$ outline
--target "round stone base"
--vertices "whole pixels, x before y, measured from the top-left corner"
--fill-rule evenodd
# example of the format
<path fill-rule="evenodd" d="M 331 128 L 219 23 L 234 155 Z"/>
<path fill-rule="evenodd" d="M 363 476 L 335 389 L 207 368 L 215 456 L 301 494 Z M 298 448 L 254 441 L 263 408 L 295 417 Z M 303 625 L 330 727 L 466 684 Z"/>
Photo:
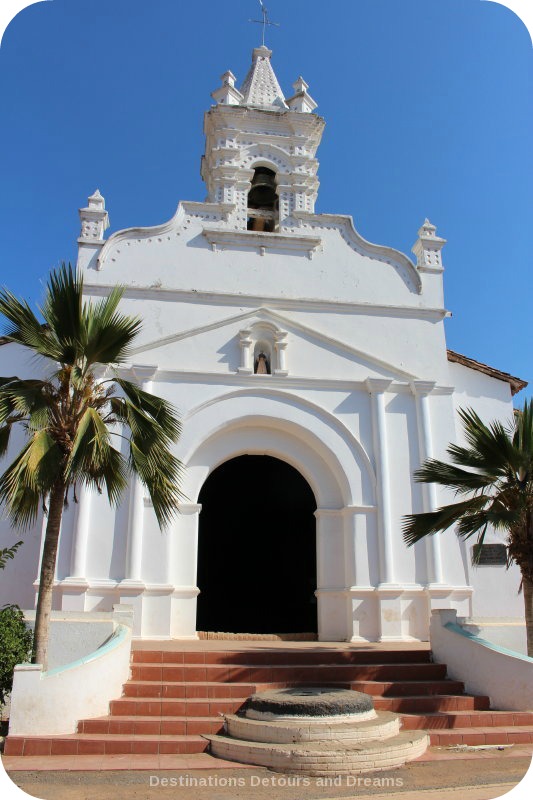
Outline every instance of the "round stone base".
<path fill-rule="evenodd" d="M 308 718 L 319 719 L 323 718 L 336 719 L 356 718 L 359 720 L 370 719 L 376 716 L 373 706 L 373 701 L 370 695 L 346 689 L 331 687 L 306 687 L 285 688 L 266 691 L 252 695 L 246 706 L 245 715 L 251 719 L 289 719 L 294 717 L 302 719 Z"/>

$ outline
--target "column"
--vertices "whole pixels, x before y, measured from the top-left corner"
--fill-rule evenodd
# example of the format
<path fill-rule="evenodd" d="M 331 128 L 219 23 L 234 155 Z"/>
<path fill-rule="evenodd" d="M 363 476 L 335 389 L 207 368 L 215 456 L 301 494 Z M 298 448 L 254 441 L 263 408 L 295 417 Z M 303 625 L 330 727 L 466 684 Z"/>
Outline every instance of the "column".
<path fill-rule="evenodd" d="M 317 572 L 318 632 L 320 641 L 342 641 L 351 638 L 351 621 L 348 604 L 349 596 L 346 587 L 346 562 L 344 520 L 344 509 L 319 508 L 315 511 L 316 523 Z"/>
<path fill-rule="evenodd" d="M 83 483 L 77 493 L 78 502 L 76 506 L 72 537 L 70 576 L 61 581 L 61 609 L 68 611 L 85 611 L 85 595 L 89 586 L 86 575 L 87 571 L 87 554 L 90 529 L 91 499 L 92 491 Z"/>
<path fill-rule="evenodd" d="M 277 356 L 277 366 L 274 370 L 274 374 L 280 375 L 284 376 L 288 374 L 286 359 L 287 340 L 286 342 L 287 332 L 281 331 L 275 332 L 275 348 Z"/>
<path fill-rule="evenodd" d="M 251 331 L 248 329 L 239 330 L 240 344 L 240 352 L 241 362 L 237 372 L 241 373 L 248 374 L 253 374 L 253 368 L 251 348 L 252 346 Z"/>
<path fill-rule="evenodd" d="M 170 634 L 172 638 L 182 638 L 197 639 L 196 626 L 196 602 L 199 591 L 197 585 L 198 533 L 199 516 L 202 505 L 194 503 L 182 503 L 179 508 L 179 514 L 173 527 L 169 534 L 169 548 L 167 581 L 173 588 L 171 608 Z"/>
<path fill-rule="evenodd" d="M 144 515 L 144 487 L 138 476 L 133 476 L 130 500 L 128 534 L 125 576 L 126 582 L 141 583 L 142 557 L 142 539 Z M 152 392 L 152 382 L 157 370 L 156 366 L 134 366 L 132 370 L 135 378 L 144 392 Z"/>
<path fill-rule="evenodd" d="M 420 459 L 421 463 L 433 457 L 433 446 L 431 432 L 431 423 L 429 399 L 429 395 L 435 387 L 435 382 L 414 380 L 411 385 L 416 399 Z M 444 584 L 443 577 L 440 543 L 440 536 L 436 534 L 425 538 L 428 576 L 428 584 Z M 424 512 L 430 512 L 438 508 L 436 483 L 424 484 Z"/>
<path fill-rule="evenodd" d="M 378 504 L 378 535 L 380 566 L 380 588 L 395 584 L 393 556 L 393 539 L 391 505 L 389 456 L 387 439 L 385 405 L 385 392 L 389 387 L 392 381 L 384 379 L 367 379 L 366 383 L 367 389 L 371 396 L 373 433 L 375 452 Z"/>
<path fill-rule="evenodd" d="M 73 533 L 73 537 L 71 555 L 71 576 L 68 580 L 81 579 L 85 579 L 87 566 L 86 564 L 88 543 L 90 526 L 91 502 L 91 490 L 84 484 L 79 487 L 78 503 L 76 509 L 76 518 Z"/>

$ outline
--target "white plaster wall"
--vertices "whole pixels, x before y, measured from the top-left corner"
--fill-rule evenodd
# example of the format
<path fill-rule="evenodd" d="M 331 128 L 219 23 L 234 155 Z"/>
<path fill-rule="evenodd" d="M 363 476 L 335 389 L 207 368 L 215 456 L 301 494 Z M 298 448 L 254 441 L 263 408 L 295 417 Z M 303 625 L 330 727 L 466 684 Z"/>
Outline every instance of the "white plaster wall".
<path fill-rule="evenodd" d="M 523 655 L 527 655 L 527 633 L 525 620 L 518 621 L 516 618 L 501 617 L 465 618 L 461 619 L 461 626 L 467 631 L 500 647 L 511 650 Z"/>
<path fill-rule="evenodd" d="M 416 286 L 417 276 L 415 268 L 400 267 L 359 252 L 345 241 L 338 231 L 328 226 L 328 219 L 317 218 L 311 235 L 322 237 L 322 250 L 309 259 L 305 253 L 291 253 L 291 269 L 287 271 L 287 255 L 282 246 L 277 250 L 270 250 L 261 258 L 253 248 L 224 250 L 214 253 L 202 233 L 203 225 L 213 226 L 211 221 L 204 222 L 195 215 L 184 213 L 180 210 L 165 232 L 135 231 L 121 232 L 110 239 L 100 259 L 101 271 L 91 271 L 87 282 L 99 284 L 119 282 L 127 278 L 128 285 L 140 287 L 158 286 L 190 292 L 234 292 L 236 287 L 243 294 L 296 298 L 306 297 L 321 300 L 344 302 L 363 302 L 375 305 L 388 304 L 395 298 L 403 304 L 417 308 L 421 303 Z M 309 230 L 296 228 L 294 234 L 309 234 Z M 175 263 L 184 265 L 182 269 L 175 269 Z"/>
<path fill-rule="evenodd" d="M 126 618 L 124 624 L 117 624 L 113 638 L 104 645 L 89 655 L 64 667 L 42 672 L 40 665 L 28 664 L 20 665 L 15 668 L 11 697 L 10 732 L 13 735 L 66 734 L 76 732 L 77 724 L 80 719 L 102 716 L 108 714 L 110 701 L 120 695 L 123 685 L 129 677 L 131 642 L 131 618 Z"/>
<path fill-rule="evenodd" d="M 109 614 L 91 614 L 62 611 L 53 611 L 51 616 L 50 631 L 48 645 L 48 663 L 49 669 L 60 667 L 85 657 L 103 645 L 113 633 L 116 625 Z M 34 629 L 35 621 L 35 610 L 24 611 L 24 618 L 29 628 Z"/>
<path fill-rule="evenodd" d="M 474 588 L 471 614 L 475 616 L 524 618 L 523 595 L 518 591 L 521 581 L 520 570 L 515 563 L 508 569 L 504 566 L 473 566 L 471 562 L 472 548 L 476 540 L 474 536 L 465 543 L 465 563 L 469 582 Z M 473 408 L 487 424 L 499 418 L 504 424 L 512 424 L 513 410 L 513 399 L 508 384 L 479 372 L 467 368 L 460 364 L 449 362 L 451 380 L 455 384 L 454 409 Z M 506 543 L 506 536 L 500 531 L 488 530 L 484 543 Z M 456 417 L 456 434 L 458 442 L 464 442 L 460 420 Z"/>
<path fill-rule="evenodd" d="M 430 638 L 433 655 L 436 662 L 447 664 L 449 678 L 465 681 L 466 693 L 486 695 L 490 697 L 491 707 L 498 710 L 511 710 L 522 711 L 533 710 L 533 659 L 507 651 L 478 639 L 461 634 L 461 621 L 454 610 L 439 610 L 432 613 Z"/>

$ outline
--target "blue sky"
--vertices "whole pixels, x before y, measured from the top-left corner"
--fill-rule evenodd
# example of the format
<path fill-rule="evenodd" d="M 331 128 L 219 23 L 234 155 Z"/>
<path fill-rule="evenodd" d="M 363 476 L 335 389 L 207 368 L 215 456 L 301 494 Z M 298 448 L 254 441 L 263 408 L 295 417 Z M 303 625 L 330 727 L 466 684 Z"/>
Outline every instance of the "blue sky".
<path fill-rule="evenodd" d="M 505 6 L 478 0 L 269 0 L 270 17 L 282 25 L 266 34 L 276 73 L 286 94 L 301 73 L 328 124 L 318 156 L 321 185 L 316 210 L 351 214 L 362 237 L 409 253 L 425 215 L 449 242 L 444 251 L 446 305 L 454 314 L 447 324 L 448 347 L 533 382 L 531 342 L 533 171 L 532 49 L 529 34 L 522 22 Z M 104 193 L 113 231 L 134 225 L 154 225 L 171 217 L 180 199 L 201 200 L 206 194 L 198 171 L 203 147 L 202 120 L 222 72 L 230 67 L 241 82 L 248 68 L 252 47 L 260 43 L 260 28 L 247 22 L 260 14 L 256 0 L 190 3 L 173 0 L 55 0 L 27 7 L 9 24 L 0 48 L 0 283 L 36 302 L 49 270 L 62 260 L 76 260 L 77 210 L 97 186 Z M 533 394 L 532 384 L 516 401 Z"/>

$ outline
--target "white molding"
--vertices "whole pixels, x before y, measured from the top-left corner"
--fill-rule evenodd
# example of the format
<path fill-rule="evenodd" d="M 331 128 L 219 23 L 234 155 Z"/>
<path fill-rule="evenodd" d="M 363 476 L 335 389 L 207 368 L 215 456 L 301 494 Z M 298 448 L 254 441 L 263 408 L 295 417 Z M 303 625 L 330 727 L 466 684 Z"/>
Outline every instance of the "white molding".
<path fill-rule="evenodd" d="M 314 513 L 315 517 L 324 516 L 348 516 L 352 514 L 358 514 L 375 513 L 377 510 L 377 506 L 373 505 L 350 505 L 338 509 L 326 508 L 317 508 Z"/>
<path fill-rule="evenodd" d="M 198 304 L 242 306 L 247 304 L 256 307 L 266 305 L 272 308 L 309 311 L 330 311 L 335 314 L 342 313 L 378 316 L 396 316 L 400 318 L 429 319 L 443 319 L 449 316 L 449 312 L 446 308 L 403 305 L 386 305 L 362 302 L 345 302 L 304 297 L 296 299 L 262 295 L 240 294 L 212 291 L 190 291 L 168 287 L 148 286 L 125 286 L 123 297 L 135 299 L 155 299 L 165 302 L 184 302 Z M 116 285 L 112 283 L 91 283 L 88 279 L 84 284 L 84 294 L 100 296 L 106 296 Z"/>
<path fill-rule="evenodd" d="M 187 201 L 180 201 L 174 215 L 168 220 L 154 226 L 141 226 L 122 229 L 111 235 L 103 244 L 97 263 L 97 270 L 101 271 L 115 246 L 126 241 L 136 242 L 153 239 L 164 235 L 182 233 L 187 216 L 192 217 L 219 217 L 221 221 L 227 221 L 230 215 L 235 209 L 234 204 Z"/>
<path fill-rule="evenodd" d="M 305 236 L 298 234 L 270 233 L 244 230 L 240 231 L 214 228 L 202 227 L 202 234 L 215 252 L 219 248 L 223 250 L 235 250 L 255 248 L 262 254 L 267 250 L 280 250 L 306 253 L 309 259 L 321 247 L 322 239 L 318 237 Z"/>
<path fill-rule="evenodd" d="M 301 389 L 321 387 L 333 389 L 368 392 L 366 380 L 324 379 L 291 374 L 287 377 L 272 375 L 257 375 L 248 373 L 220 372 L 196 372 L 188 370 L 182 370 L 160 369 L 158 373 L 158 383 L 167 381 L 178 382 L 194 382 L 200 384 L 218 384 L 224 386 L 244 388 L 263 386 L 282 387 L 286 389 Z M 405 394 L 412 394 L 410 382 L 403 382 L 392 381 L 388 393 Z M 447 396 L 453 394 L 453 387 L 445 386 L 437 386 L 432 394 Z"/>

